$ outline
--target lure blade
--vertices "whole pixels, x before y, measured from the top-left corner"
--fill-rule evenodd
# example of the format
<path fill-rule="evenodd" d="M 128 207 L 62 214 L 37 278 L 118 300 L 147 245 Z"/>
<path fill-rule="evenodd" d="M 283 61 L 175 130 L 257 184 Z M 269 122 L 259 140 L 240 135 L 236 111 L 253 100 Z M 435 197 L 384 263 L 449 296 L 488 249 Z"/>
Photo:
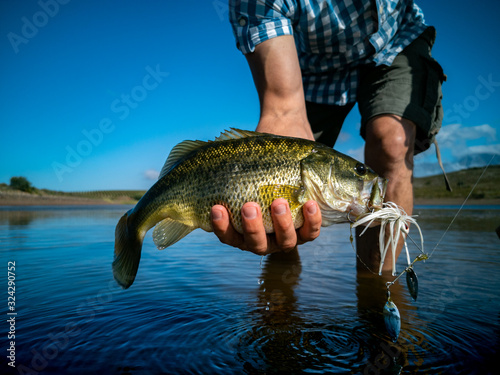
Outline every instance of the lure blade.
<path fill-rule="evenodd" d="M 418 291 L 418 279 L 416 274 L 413 269 L 414 268 L 409 268 L 406 272 L 406 279 L 409 292 L 414 301 L 418 300 L 417 299 Z"/>
<path fill-rule="evenodd" d="M 401 325 L 400 314 L 396 306 L 392 301 L 388 300 L 384 307 L 383 314 L 386 328 L 393 342 L 397 341 L 400 331 Z"/>

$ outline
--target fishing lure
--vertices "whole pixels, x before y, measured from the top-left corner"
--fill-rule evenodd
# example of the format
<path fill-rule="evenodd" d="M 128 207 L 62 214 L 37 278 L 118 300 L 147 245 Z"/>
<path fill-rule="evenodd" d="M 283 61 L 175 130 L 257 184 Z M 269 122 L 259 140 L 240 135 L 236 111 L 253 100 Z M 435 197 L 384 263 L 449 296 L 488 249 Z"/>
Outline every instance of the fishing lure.
<path fill-rule="evenodd" d="M 397 307 L 390 298 L 390 294 L 388 291 L 388 299 L 384 307 L 383 312 L 384 320 L 386 328 L 393 342 L 396 342 L 399 336 L 401 325 L 400 313 Z"/>
<path fill-rule="evenodd" d="M 392 202 L 386 202 L 381 209 L 368 213 L 360 215 L 351 225 L 351 229 L 361 225 L 366 225 L 364 230 L 360 233 L 360 237 L 374 222 L 379 222 L 380 226 L 379 245 L 381 260 L 379 268 L 379 275 L 381 274 L 387 252 L 391 249 L 392 257 L 392 274 L 396 277 L 396 251 L 400 238 L 403 238 L 407 261 L 407 266 L 393 281 L 386 284 L 388 298 L 383 310 L 384 322 L 389 335 L 395 343 L 399 336 L 401 325 L 401 320 L 399 311 L 396 305 L 390 298 L 390 288 L 402 275 L 406 273 L 407 287 L 412 298 L 416 301 L 418 294 L 418 279 L 413 267 L 414 263 L 420 260 L 428 259 L 428 255 L 424 251 L 424 241 L 422 232 L 414 217 L 407 215 L 403 208 Z M 413 224 L 418 230 L 420 237 L 420 246 L 414 243 L 421 252 L 412 263 L 406 241 L 409 236 L 409 224 Z M 389 238 L 386 244 L 386 228 L 389 228 Z"/>
<path fill-rule="evenodd" d="M 402 236 L 404 242 L 408 265 L 411 264 L 409 251 L 406 242 L 406 238 L 409 232 L 409 225 L 413 224 L 419 232 L 420 238 L 420 245 L 419 249 L 424 255 L 424 241 L 422 232 L 414 217 L 407 214 L 403 208 L 392 202 L 384 202 L 382 208 L 371 212 L 363 214 L 357 217 L 355 221 L 351 224 L 351 228 L 355 228 L 364 224 L 365 228 L 360 234 L 361 237 L 374 222 L 380 222 L 380 226 L 379 245 L 381 260 L 379 268 L 379 273 L 381 276 L 386 254 L 390 248 L 392 255 L 392 274 L 396 277 L 396 252 L 397 244 Z M 385 243 L 386 226 L 389 228 L 389 240 Z"/>
<path fill-rule="evenodd" d="M 422 232 L 414 217 L 407 215 L 403 208 L 392 202 L 388 202 L 384 203 L 382 209 L 376 210 L 370 213 L 360 215 L 355 221 L 351 223 L 351 229 L 361 225 L 367 226 L 359 236 L 363 235 L 366 230 L 375 221 L 380 222 L 381 228 L 380 227 L 379 245 L 381 256 L 381 263 L 379 269 L 379 275 L 381 273 L 386 254 L 390 246 L 392 253 L 392 271 L 394 277 L 396 274 L 395 258 L 396 252 L 396 248 L 401 235 L 402 236 L 406 253 L 408 266 L 391 282 L 386 283 L 388 299 L 384 307 L 383 314 L 387 330 L 393 341 L 396 342 L 399 335 L 401 322 L 399 312 L 396 306 L 390 298 L 390 293 L 389 288 L 404 274 L 406 274 L 407 287 L 412 298 L 416 301 L 418 294 L 418 279 L 413 267 L 416 262 L 429 259 L 434 253 L 468 200 L 481 179 L 497 154 L 494 154 L 491 158 L 460 207 L 437 243 L 429 254 L 424 252 L 423 237 Z M 407 236 L 421 252 L 411 263 L 406 241 Z M 420 237 L 420 248 L 409 235 L 409 224 L 413 224 L 418 230 Z M 386 226 L 389 226 L 389 241 L 385 243 Z M 353 240 L 351 233 L 351 245 Z"/>
<path fill-rule="evenodd" d="M 410 294 L 414 301 L 418 300 L 417 299 L 418 293 L 418 279 L 416 274 L 412 267 L 410 267 L 404 271 L 406 271 L 406 280 L 408 289 Z"/>

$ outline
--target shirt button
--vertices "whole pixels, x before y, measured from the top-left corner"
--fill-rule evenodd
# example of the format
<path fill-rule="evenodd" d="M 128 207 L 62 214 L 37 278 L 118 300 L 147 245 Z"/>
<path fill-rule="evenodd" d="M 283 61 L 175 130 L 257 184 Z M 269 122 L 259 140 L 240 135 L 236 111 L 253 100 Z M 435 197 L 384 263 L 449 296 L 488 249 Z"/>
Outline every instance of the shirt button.
<path fill-rule="evenodd" d="M 245 18 L 241 17 L 238 22 L 239 22 L 239 25 L 243 27 L 244 26 L 248 23 L 247 22 Z"/>

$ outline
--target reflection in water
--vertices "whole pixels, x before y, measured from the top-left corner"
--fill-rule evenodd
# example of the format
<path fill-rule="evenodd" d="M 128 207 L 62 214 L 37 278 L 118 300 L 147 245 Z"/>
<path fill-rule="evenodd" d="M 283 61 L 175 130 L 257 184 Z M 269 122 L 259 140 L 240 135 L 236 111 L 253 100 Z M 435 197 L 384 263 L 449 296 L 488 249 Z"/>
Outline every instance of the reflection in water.
<path fill-rule="evenodd" d="M 244 367 L 249 373 L 276 371 L 294 371 L 301 372 L 302 367 L 300 358 L 304 345 L 302 331 L 304 324 L 301 317 L 297 312 L 297 298 L 293 292 L 298 284 L 302 268 L 299 254 L 297 249 L 286 254 L 280 253 L 268 255 L 264 264 L 259 282 L 258 298 L 254 314 L 257 319 L 249 331 L 240 339 L 240 346 L 241 350 L 239 354 L 245 362 Z M 248 351 L 249 344 L 258 353 L 258 357 Z"/>
<path fill-rule="evenodd" d="M 107 206 L 91 205 L 80 206 L 48 206 L 4 207 L 0 206 L 0 225 L 29 225 L 38 220 L 45 225 L 48 219 L 61 220 L 73 219 L 74 220 L 101 220 L 105 218 L 118 218 L 121 212 L 130 208 L 132 206 L 126 205 Z"/>
<path fill-rule="evenodd" d="M 299 253 L 297 248 L 288 253 L 277 253 L 269 255 L 264 265 L 260 281 L 259 299 L 260 303 L 264 308 L 263 321 L 269 320 L 271 316 L 278 319 L 283 318 L 288 319 L 296 313 L 296 298 L 294 294 L 294 289 L 298 284 L 300 275 L 302 270 Z"/>
<path fill-rule="evenodd" d="M 295 251 L 289 254 L 275 254 L 268 256 L 264 264 L 259 282 L 256 306 L 253 310 L 253 324 L 239 340 L 238 355 L 248 373 L 267 373 L 275 371 L 293 373 L 301 373 L 317 369 L 330 369 L 335 372 L 344 370 L 349 373 L 386 374 L 400 374 L 404 368 L 418 368 L 422 365 L 425 352 L 421 348 L 425 337 L 428 342 L 432 333 L 426 331 L 425 323 L 420 320 L 403 283 L 396 283 L 391 288 L 391 297 L 398 307 L 402 317 L 402 328 L 400 338 L 397 343 L 393 343 L 388 336 L 383 319 L 382 310 L 387 298 L 386 282 L 394 279 L 389 275 L 381 276 L 367 272 L 358 272 L 356 278 L 356 294 L 358 325 L 351 326 L 336 315 L 335 302 L 329 317 L 317 316 L 317 322 L 305 319 L 295 292 L 299 285 L 302 268 L 299 252 Z M 429 344 L 426 348 L 432 351 Z"/>
<path fill-rule="evenodd" d="M 370 326 L 376 334 L 369 336 L 368 346 L 373 348 L 365 368 L 366 373 L 397 374 L 401 372 L 403 363 L 406 356 L 405 349 L 399 344 L 400 340 L 396 343 L 391 342 L 387 333 L 382 313 L 383 307 L 387 300 L 387 293 L 386 282 L 392 281 L 392 277 L 385 274 L 382 276 L 358 269 L 356 291 L 358 311 L 358 315 L 362 322 Z M 408 315 L 408 305 L 404 299 L 404 292 L 400 283 L 396 283 L 391 288 L 391 298 L 398 308 L 402 317 L 402 324 L 400 337 L 404 335 L 403 331 L 409 328 L 405 322 Z"/>
<path fill-rule="evenodd" d="M 386 278 L 362 272 L 358 274 L 356 291 L 358 315 L 361 323 L 353 326 L 336 314 L 336 302 L 327 316 L 313 312 L 313 321 L 306 319 L 295 292 L 299 285 L 302 266 L 298 251 L 287 254 L 272 254 L 266 258 L 259 283 L 258 296 L 253 314 L 255 318 L 251 327 L 240 339 L 238 353 L 247 373 L 271 373 L 275 372 L 298 373 L 328 369 L 333 372 L 392 374 L 400 374 L 406 357 L 403 346 L 392 343 L 386 335 L 382 314 L 382 308 L 386 300 Z M 401 299 L 404 294 L 398 284 L 393 287 L 394 301 L 401 307 L 401 314 L 407 314 L 410 309 Z M 406 324 L 403 329 L 408 329 Z"/>
<path fill-rule="evenodd" d="M 20 226 L 27 226 L 38 216 L 36 212 L 30 211 L 0 211 L 0 225 L 9 225 L 9 227 Z"/>

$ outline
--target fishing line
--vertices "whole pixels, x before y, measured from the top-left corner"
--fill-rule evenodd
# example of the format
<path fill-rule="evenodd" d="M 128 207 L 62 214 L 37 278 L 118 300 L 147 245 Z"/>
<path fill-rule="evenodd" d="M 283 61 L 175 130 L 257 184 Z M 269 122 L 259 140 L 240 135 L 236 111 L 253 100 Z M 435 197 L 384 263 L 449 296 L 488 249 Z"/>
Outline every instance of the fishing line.
<path fill-rule="evenodd" d="M 494 154 L 487 164 L 478 178 L 476 182 L 458 210 L 454 216 L 438 242 L 433 249 L 430 254 L 426 254 L 426 253 L 422 251 L 412 238 L 408 234 L 408 237 L 421 252 L 414 260 L 411 264 L 410 264 L 391 282 L 387 282 L 386 285 L 389 294 L 389 289 L 404 273 L 408 272 L 413 266 L 415 262 L 422 260 L 426 260 L 430 258 L 441 242 L 451 227 L 463 208 L 486 171 L 497 154 Z"/>
<path fill-rule="evenodd" d="M 469 193 L 458 210 L 448 226 L 436 245 L 435 246 L 431 252 L 428 257 L 430 258 L 439 245 L 458 216 L 466 203 L 477 186 L 480 180 L 483 176 L 493 160 L 498 154 L 494 154 L 491 158 L 486 166 L 483 170 L 481 174 Z"/>
<path fill-rule="evenodd" d="M 489 161 L 485 167 L 472 188 L 461 205 L 444 232 L 439 240 L 430 253 L 431 254 L 426 254 L 411 237 L 409 234 L 407 236 L 413 243 L 421 252 L 411 263 L 391 282 L 387 282 L 386 286 L 388 290 L 403 274 L 409 271 L 417 261 L 429 259 L 437 248 L 451 227 L 463 208 L 477 186 L 479 182 L 494 159 L 498 154 L 494 154 Z"/>

